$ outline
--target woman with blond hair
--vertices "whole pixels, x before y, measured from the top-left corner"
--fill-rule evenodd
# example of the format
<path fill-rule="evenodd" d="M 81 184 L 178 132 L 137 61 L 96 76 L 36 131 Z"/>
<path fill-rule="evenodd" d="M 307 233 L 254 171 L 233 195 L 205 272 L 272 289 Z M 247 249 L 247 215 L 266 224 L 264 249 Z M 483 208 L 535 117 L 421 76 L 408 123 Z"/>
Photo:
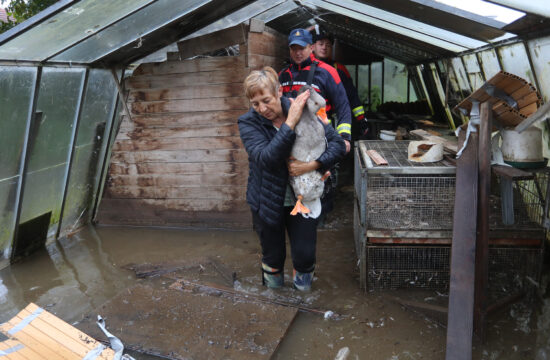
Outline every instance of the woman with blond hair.
<path fill-rule="evenodd" d="M 244 81 L 244 89 L 251 105 L 250 111 L 238 118 L 240 135 L 249 157 L 249 174 L 246 199 L 252 210 L 253 226 L 259 237 L 262 249 L 262 283 L 271 288 L 281 287 L 284 282 L 283 272 L 286 255 L 285 232 L 288 232 L 293 266 L 293 286 L 302 291 L 310 291 L 316 259 L 317 219 L 290 214 L 296 200 L 289 184 L 289 176 L 298 176 L 311 171 L 319 171 L 323 173 L 329 169 L 345 155 L 345 143 L 330 125 L 323 124 L 328 148 L 318 159 L 308 162 L 290 161 L 289 158 L 296 136 L 294 129 L 300 118 L 305 104 L 309 96 L 308 90 L 293 100 L 282 96 L 282 88 L 279 83 L 277 74 L 271 67 L 265 67 L 261 70 L 252 71 Z"/>

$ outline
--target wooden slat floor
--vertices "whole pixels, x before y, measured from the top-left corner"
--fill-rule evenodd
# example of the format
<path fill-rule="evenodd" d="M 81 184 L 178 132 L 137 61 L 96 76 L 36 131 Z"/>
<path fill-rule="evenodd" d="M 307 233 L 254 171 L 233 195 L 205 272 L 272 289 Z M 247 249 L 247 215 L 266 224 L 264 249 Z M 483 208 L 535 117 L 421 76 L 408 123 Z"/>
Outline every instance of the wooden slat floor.
<path fill-rule="evenodd" d="M 103 345 L 84 333 L 33 303 L 31 303 L 6 323 L 0 325 L 0 332 L 9 339 L 0 342 L 0 360 L 38 360 L 42 359 L 53 360 L 91 359 L 112 360 L 115 354 L 113 350 Z"/>

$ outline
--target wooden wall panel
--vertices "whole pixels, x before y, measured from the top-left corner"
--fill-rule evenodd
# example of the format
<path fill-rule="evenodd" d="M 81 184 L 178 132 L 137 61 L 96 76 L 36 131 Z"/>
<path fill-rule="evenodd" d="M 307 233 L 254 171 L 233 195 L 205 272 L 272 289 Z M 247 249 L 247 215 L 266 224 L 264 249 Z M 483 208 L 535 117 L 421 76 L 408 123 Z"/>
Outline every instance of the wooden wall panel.
<path fill-rule="evenodd" d="M 131 120 L 124 115 L 113 149 L 107 184 L 97 220 L 104 223 L 133 225 L 223 227 L 239 228 L 251 226 L 250 211 L 245 199 L 248 174 L 248 157 L 239 136 L 237 118 L 249 109 L 249 101 L 244 96 L 242 82 L 251 70 L 268 65 L 279 71 L 288 52 L 285 36 L 267 28 L 261 33 L 246 33 L 247 42 L 240 44 L 241 55 L 232 57 L 209 57 L 178 61 L 173 58 L 163 63 L 141 64 L 125 82 L 128 93 L 128 106 L 131 110 Z M 235 28 L 226 34 L 220 33 L 180 44 L 180 52 L 195 53 L 199 48 L 189 49 L 191 45 L 206 41 L 205 48 L 217 46 L 219 36 L 230 42 L 241 35 Z"/>

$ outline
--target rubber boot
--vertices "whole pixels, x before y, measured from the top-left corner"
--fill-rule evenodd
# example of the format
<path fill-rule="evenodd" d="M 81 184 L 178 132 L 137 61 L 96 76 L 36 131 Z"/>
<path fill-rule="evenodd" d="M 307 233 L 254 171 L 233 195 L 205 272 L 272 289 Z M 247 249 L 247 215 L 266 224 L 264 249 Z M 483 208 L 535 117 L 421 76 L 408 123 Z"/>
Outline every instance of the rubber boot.
<path fill-rule="evenodd" d="M 310 291 L 313 279 L 314 273 L 313 271 L 305 273 L 300 272 L 294 269 L 293 274 L 293 280 L 294 288 L 301 291 Z"/>
<path fill-rule="evenodd" d="M 279 269 L 273 268 L 262 262 L 262 283 L 263 285 L 274 289 L 282 287 L 284 283 L 283 269 Z"/>

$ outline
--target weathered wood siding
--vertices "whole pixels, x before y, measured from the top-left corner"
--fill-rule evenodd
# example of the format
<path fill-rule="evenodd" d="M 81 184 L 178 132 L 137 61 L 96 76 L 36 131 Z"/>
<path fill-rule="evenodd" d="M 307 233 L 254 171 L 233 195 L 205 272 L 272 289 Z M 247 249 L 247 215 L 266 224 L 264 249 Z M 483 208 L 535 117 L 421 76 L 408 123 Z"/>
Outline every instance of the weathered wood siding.
<path fill-rule="evenodd" d="M 240 56 L 213 57 L 179 61 L 171 60 L 161 63 L 141 64 L 125 84 L 128 94 L 128 105 L 133 118 L 124 117 L 114 145 L 107 182 L 98 217 L 99 223 L 140 225 L 218 227 L 241 228 L 251 226 L 249 209 L 245 199 L 248 170 L 247 156 L 239 137 L 237 117 L 248 110 L 249 102 L 243 95 L 242 82 L 250 70 L 269 65 L 279 70 L 287 51 L 285 36 L 266 28 L 262 33 L 244 32 L 246 43 L 240 43 Z M 209 38 L 217 45 L 221 36 L 211 33 L 200 40 L 202 49 L 208 49 Z M 233 28 L 222 37 L 227 38 L 240 33 Z M 180 54 L 185 46 L 180 44 Z"/>

